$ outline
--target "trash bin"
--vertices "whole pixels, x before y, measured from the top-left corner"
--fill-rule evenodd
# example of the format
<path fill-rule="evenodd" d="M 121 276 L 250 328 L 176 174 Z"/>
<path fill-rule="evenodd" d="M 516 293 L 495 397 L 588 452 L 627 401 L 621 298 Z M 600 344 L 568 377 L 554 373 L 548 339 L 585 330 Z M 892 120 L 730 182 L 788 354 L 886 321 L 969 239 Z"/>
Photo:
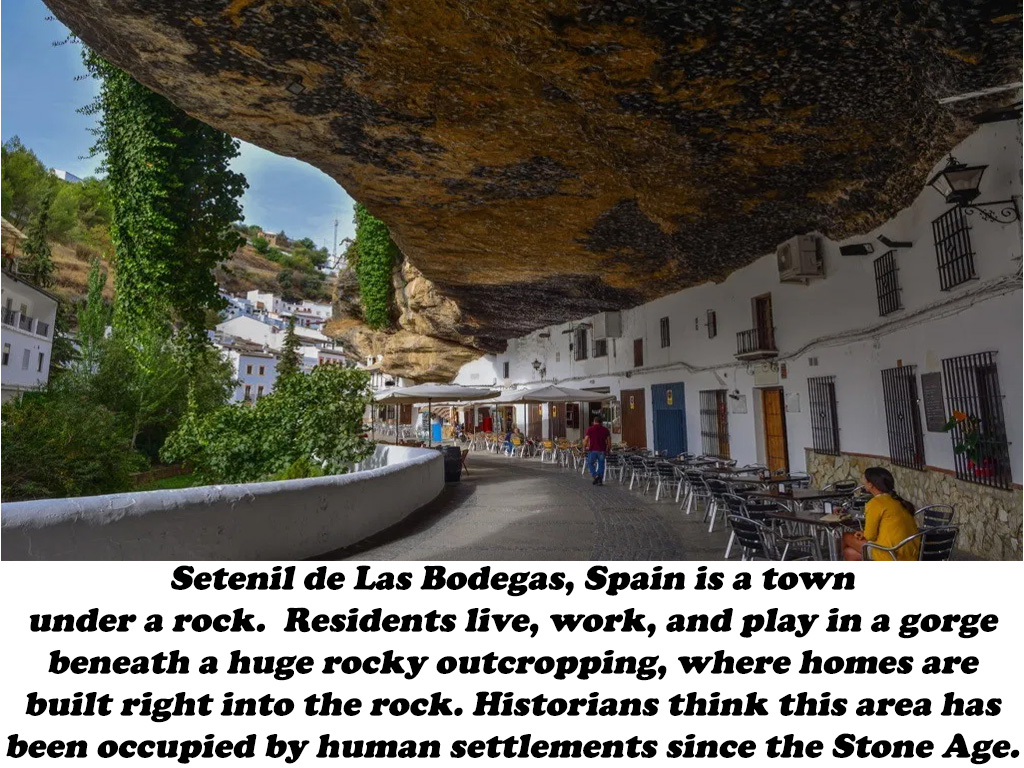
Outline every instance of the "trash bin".
<path fill-rule="evenodd" d="M 435 442 L 441 442 L 442 438 L 442 425 L 439 423 L 434 423 L 431 427 L 432 440 Z"/>
<path fill-rule="evenodd" d="M 461 453 L 461 449 L 456 446 L 447 446 L 443 449 L 445 482 L 459 482 L 461 478 L 461 470 L 462 466 Z"/>

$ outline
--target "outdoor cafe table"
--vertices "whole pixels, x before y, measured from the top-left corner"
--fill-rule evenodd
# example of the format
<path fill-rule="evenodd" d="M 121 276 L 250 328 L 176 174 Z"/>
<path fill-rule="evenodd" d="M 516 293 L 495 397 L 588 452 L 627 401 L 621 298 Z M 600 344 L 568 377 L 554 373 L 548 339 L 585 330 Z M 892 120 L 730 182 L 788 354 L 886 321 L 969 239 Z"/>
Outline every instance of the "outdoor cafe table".
<path fill-rule="evenodd" d="M 763 486 L 767 486 L 788 485 L 804 481 L 807 478 L 799 478 L 787 476 L 765 477 L 765 476 L 750 474 L 733 474 L 715 478 L 724 482 L 732 484 L 747 484 Z"/>
<path fill-rule="evenodd" d="M 858 526 L 852 518 L 845 518 L 833 519 L 839 517 L 834 515 L 827 515 L 816 511 L 790 510 L 780 510 L 776 512 L 768 512 L 766 517 L 770 519 L 790 522 L 813 527 L 826 529 L 828 533 L 829 560 L 835 561 L 840 559 L 840 548 L 843 532 L 850 530 L 858 530 Z"/>

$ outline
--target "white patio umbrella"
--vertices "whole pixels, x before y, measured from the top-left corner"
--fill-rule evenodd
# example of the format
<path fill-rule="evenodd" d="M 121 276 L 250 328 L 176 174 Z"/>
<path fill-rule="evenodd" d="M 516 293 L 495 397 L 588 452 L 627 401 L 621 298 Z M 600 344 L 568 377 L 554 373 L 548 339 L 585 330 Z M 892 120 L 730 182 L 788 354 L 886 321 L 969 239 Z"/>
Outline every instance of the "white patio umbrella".
<path fill-rule="evenodd" d="M 554 385 L 546 385 L 534 389 L 505 393 L 501 398 L 501 402 L 508 403 L 533 404 L 555 402 L 592 402 L 597 401 L 604 402 L 614 400 L 614 395 Z M 526 409 L 526 426 L 528 431 L 529 409 Z"/>
<path fill-rule="evenodd" d="M 426 402 L 429 415 L 431 403 L 486 400 L 499 394 L 497 390 L 482 388 L 474 388 L 455 385 L 433 384 L 422 384 L 407 387 L 391 388 L 387 391 L 379 393 L 375 396 L 375 400 L 382 403 L 399 405 L 404 404 L 420 404 Z M 432 441 L 432 433 L 430 422 L 428 417 L 428 446 Z"/>

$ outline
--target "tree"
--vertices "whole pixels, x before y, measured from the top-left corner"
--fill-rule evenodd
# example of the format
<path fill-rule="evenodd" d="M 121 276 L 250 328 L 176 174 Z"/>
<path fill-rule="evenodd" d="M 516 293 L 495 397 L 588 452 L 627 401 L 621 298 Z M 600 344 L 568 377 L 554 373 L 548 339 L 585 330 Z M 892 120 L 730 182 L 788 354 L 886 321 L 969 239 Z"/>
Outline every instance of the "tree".
<path fill-rule="evenodd" d="M 87 297 L 85 303 L 78 313 L 78 338 L 82 364 L 87 371 L 93 371 L 99 362 L 107 328 L 111 319 L 111 309 L 103 297 L 102 293 L 107 279 L 107 272 L 101 269 L 99 259 L 94 259 L 91 264 L 88 279 Z"/>
<path fill-rule="evenodd" d="M 45 190 L 52 186 L 54 179 L 32 150 L 25 147 L 17 136 L 4 143 L 0 152 L 0 189 L 2 189 L 2 200 L 0 204 L 1 214 L 19 228 L 26 228 L 38 210 L 39 203 Z"/>
<path fill-rule="evenodd" d="M 301 357 L 299 351 L 299 340 L 295 330 L 295 317 L 289 317 L 287 328 L 281 351 L 281 355 L 276 367 L 278 382 L 284 378 L 301 373 Z"/>
<path fill-rule="evenodd" d="M 260 255 L 266 255 L 270 248 L 269 240 L 259 235 L 252 238 L 252 246 Z"/>
<path fill-rule="evenodd" d="M 19 261 L 19 272 L 27 277 L 32 282 L 42 287 L 49 287 L 53 282 L 54 264 L 52 258 L 51 248 L 48 241 L 50 210 L 54 195 L 54 189 L 52 185 L 44 190 L 38 209 L 27 232 L 22 248 L 23 257 Z"/>
<path fill-rule="evenodd" d="M 242 217 L 238 200 L 247 185 L 243 176 L 231 170 L 228 163 L 239 154 L 239 143 L 226 134 L 195 119 L 86 48 L 84 55 L 86 66 L 100 84 L 99 95 L 87 112 L 100 114 L 94 153 L 103 153 L 113 210 L 111 234 L 116 253 L 116 283 L 115 326 L 138 330 L 154 317 L 166 317 L 170 311 L 182 325 L 186 338 L 197 344 L 203 340 L 206 310 L 223 307 L 212 269 L 242 245 L 243 239 L 230 225 Z"/>
<path fill-rule="evenodd" d="M 272 392 L 250 405 L 232 404 L 195 418 L 187 418 L 167 440 L 162 455 L 166 461 L 188 461 L 205 481 L 216 483 L 237 483 L 347 472 L 352 464 L 370 455 L 375 448 L 363 431 L 362 415 L 370 401 L 369 378 L 367 372 L 335 366 L 318 366 L 307 376 L 290 376 L 280 379 Z"/>
<path fill-rule="evenodd" d="M 2 405 L 2 501 L 101 494 L 129 490 L 130 473 L 141 468 L 138 456 L 131 449 L 115 413 L 83 396 L 75 387 L 58 385 L 42 393 L 30 393 Z"/>

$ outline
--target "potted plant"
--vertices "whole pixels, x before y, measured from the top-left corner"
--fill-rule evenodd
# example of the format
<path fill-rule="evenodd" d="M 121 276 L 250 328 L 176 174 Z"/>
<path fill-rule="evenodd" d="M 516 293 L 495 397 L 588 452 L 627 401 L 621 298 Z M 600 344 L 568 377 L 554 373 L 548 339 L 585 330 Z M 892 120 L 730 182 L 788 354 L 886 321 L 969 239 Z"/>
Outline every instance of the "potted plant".
<path fill-rule="evenodd" d="M 955 409 L 943 428 L 943 432 L 951 432 L 955 430 L 953 450 L 955 454 L 964 455 L 967 459 L 967 468 L 977 477 L 989 477 L 994 476 L 996 469 L 994 458 L 988 454 L 982 441 L 981 420 L 975 416 Z"/>

